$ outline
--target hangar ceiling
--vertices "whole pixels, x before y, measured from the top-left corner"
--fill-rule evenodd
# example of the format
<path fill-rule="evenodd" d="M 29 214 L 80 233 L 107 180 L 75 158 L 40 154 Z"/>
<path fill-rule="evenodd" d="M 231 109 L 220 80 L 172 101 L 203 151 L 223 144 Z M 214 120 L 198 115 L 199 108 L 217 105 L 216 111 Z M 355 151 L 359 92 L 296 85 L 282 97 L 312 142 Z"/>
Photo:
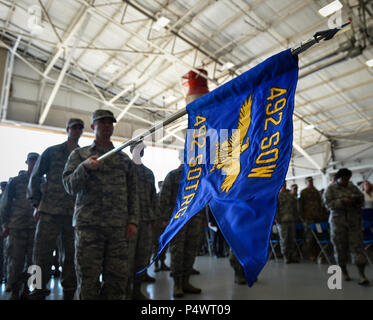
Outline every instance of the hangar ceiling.
<path fill-rule="evenodd" d="M 318 13 L 319 9 L 330 2 L 321 0 L 137 0 L 126 1 L 106 0 L 22 0 L 12 1 L 0 0 L 0 43 L 14 60 L 8 105 L 2 105 L 2 122 L 29 124 L 43 128 L 63 128 L 66 116 L 71 114 L 88 116 L 97 107 L 110 108 L 120 120 L 120 126 L 129 128 L 115 131 L 118 137 L 130 138 L 137 127 L 149 127 L 184 108 L 187 90 L 181 77 L 189 71 L 203 68 L 208 71 L 208 83 L 210 91 L 249 69 L 272 55 L 312 37 L 315 32 L 326 29 L 350 17 L 353 24 L 344 32 L 339 32 L 332 41 L 320 43 L 300 55 L 300 75 L 295 100 L 294 125 L 294 156 L 310 157 L 315 153 L 326 153 L 325 165 L 332 157 L 331 146 L 340 147 L 373 142 L 373 69 L 365 63 L 373 57 L 373 0 L 342 0 L 343 6 L 340 17 L 336 14 L 325 18 Z M 180 147 L 183 140 L 182 130 L 186 128 L 186 119 L 182 118 L 167 128 L 162 141 Z M 57 96 L 69 91 L 86 99 L 73 101 L 66 105 Z M 35 94 L 30 94 L 21 84 L 35 87 Z M 34 75 L 19 72 L 22 65 Z M 32 117 L 28 109 L 32 105 Z"/>

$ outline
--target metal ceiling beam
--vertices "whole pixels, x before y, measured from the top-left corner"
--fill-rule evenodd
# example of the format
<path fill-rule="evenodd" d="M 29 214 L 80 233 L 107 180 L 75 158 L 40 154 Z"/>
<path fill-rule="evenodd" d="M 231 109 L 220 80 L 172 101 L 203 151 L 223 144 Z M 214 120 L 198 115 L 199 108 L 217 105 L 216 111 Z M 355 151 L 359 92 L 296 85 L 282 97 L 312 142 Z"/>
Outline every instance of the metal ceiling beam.
<path fill-rule="evenodd" d="M 305 159 L 317 169 L 321 171 L 322 169 L 320 165 L 308 154 L 305 150 L 296 143 L 293 140 L 293 146 L 297 151 L 303 155 Z"/>
<path fill-rule="evenodd" d="M 145 105 L 140 108 L 145 109 L 156 111 L 170 111 L 174 112 L 175 110 L 175 108 L 162 107 L 158 107 Z M 33 49 L 39 51 L 41 54 L 46 55 L 46 52 L 40 48 L 32 44 Z M 77 71 L 79 71 L 84 76 L 83 71 L 88 77 L 88 72 L 83 70 L 81 67 L 82 71 L 80 71 L 76 64 L 75 64 L 71 66 L 75 68 L 76 65 Z M 107 89 L 103 89 L 102 87 L 95 85 L 98 90 L 101 90 L 106 93 Z M 96 77 L 95 76 L 95 80 L 99 83 L 103 83 L 103 80 Z M 17 39 L 13 36 L 9 37 L 9 35 L 8 34 L 8 38 L 16 40 Z M 68 77 L 72 76 L 69 74 L 67 74 Z M 92 83 L 93 81 L 93 76 L 91 79 Z M 87 84 L 83 82 L 82 84 L 86 85 Z M 113 89 L 119 89 L 114 87 L 113 87 Z M 57 44 L 53 43 L 54 46 Z M 110 93 L 111 95 L 113 94 L 111 93 Z M 134 107 L 138 108 L 135 106 L 134 106 Z"/>
<path fill-rule="evenodd" d="M 313 123 L 315 126 L 326 123 L 331 122 L 334 120 L 344 118 L 353 115 L 357 114 L 356 113 L 355 111 L 351 111 L 349 112 L 344 113 L 340 113 L 337 115 L 333 115 L 333 117 L 326 117 L 326 119 L 318 121 L 312 121 L 312 125 Z M 364 112 L 373 110 L 373 105 L 371 106 L 362 108 L 361 110 Z"/>
<path fill-rule="evenodd" d="M 84 20 L 80 20 L 75 29 L 78 33 L 75 39 L 73 48 L 68 51 L 68 55 L 65 62 L 63 67 L 60 73 L 53 89 L 41 115 L 39 120 L 39 124 L 43 124 L 48 114 L 52 104 L 56 96 L 60 86 L 65 76 L 66 72 L 70 65 L 75 49 L 79 42 L 87 26 L 88 22 L 91 17 L 89 13 L 86 15 L 84 15 Z M 75 31 L 70 34 L 72 36 Z M 54 60 L 52 59 L 51 63 Z"/>
<path fill-rule="evenodd" d="M 195 68 L 184 61 L 175 56 L 174 56 L 151 41 L 142 37 L 132 30 L 130 29 L 126 26 L 121 24 L 114 20 L 109 16 L 91 5 L 85 0 L 76 0 L 80 3 L 84 4 L 87 8 L 91 8 L 92 12 L 93 13 L 105 19 L 109 20 L 115 25 L 132 35 L 139 39 L 141 41 L 150 45 L 155 49 L 156 49 L 164 53 L 165 57 L 166 58 L 171 61 L 174 61 L 187 68 L 192 70 L 203 77 L 208 78 L 209 81 L 215 82 L 215 80 L 205 76 L 205 75 L 201 73 Z"/>
<path fill-rule="evenodd" d="M 206 51 L 192 41 L 188 39 L 184 36 L 173 30 L 174 29 L 167 26 L 164 28 L 167 30 L 172 34 L 176 36 L 182 40 L 190 46 L 202 53 L 204 55 L 209 57 L 215 62 L 222 65 L 223 63 L 212 56 L 212 54 Z M 139 5 L 127 0 L 123 0 L 125 1 L 132 7 L 146 16 L 150 19 L 152 19 L 154 22 L 158 19 L 152 14 L 148 13 L 145 9 L 140 7 Z M 208 1 L 211 2 L 213 1 Z"/>
<path fill-rule="evenodd" d="M 358 98 L 351 99 L 347 101 L 324 107 L 323 108 L 322 110 L 318 110 L 314 112 L 302 115 L 303 118 L 306 118 L 311 117 L 320 113 L 321 112 L 325 112 L 337 109 L 340 107 L 347 105 L 347 104 L 356 102 L 368 99 L 373 98 L 373 93 L 368 95 L 363 96 L 359 96 Z"/>
<path fill-rule="evenodd" d="M 43 78 L 56 84 L 56 80 L 48 76 L 45 76 L 44 73 L 34 66 L 18 53 L 16 52 L 15 51 L 15 55 L 28 66 Z M 65 87 L 72 91 L 76 92 L 96 101 L 101 102 L 102 102 L 102 100 L 88 93 L 68 85 L 63 83 L 61 83 L 61 87 Z M 135 119 L 153 126 L 154 122 L 127 111 L 127 115 Z M 175 138 L 183 143 L 185 142 L 185 139 L 179 137 L 178 135 L 171 133 L 171 135 L 175 137 Z M 119 110 L 117 111 L 122 111 L 123 109 L 119 107 L 114 104 L 109 105 L 114 109 Z M 11 50 L 11 48 L 0 39 L 0 44 L 2 45 L 9 50 Z M 166 133 L 168 133 L 168 130 L 166 129 Z"/>
<path fill-rule="evenodd" d="M 310 100 L 309 100 L 305 103 L 301 104 L 297 104 L 297 108 L 296 106 L 297 111 L 299 111 L 299 109 L 303 108 L 321 100 L 323 100 L 339 94 L 341 94 L 344 92 L 351 91 L 349 90 L 355 89 L 362 86 L 368 85 L 373 83 L 373 79 L 369 80 L 367 80 L 353 85 L 348 87 L 343 88 L 335 92 L 334 91 L 326 95 L 321 96 L 317 98 Z"/>
<path fill-rule="evenodd" d="M 325 80 L 315 83 L 310 86 L 300 90 L 297 90 L 297 93 L 301 94 L 308 91 L 319 87 L 324 85 L 328 82 L 341 79 L 345 77 L 347 77 L 359 72 L 367 69 L 367 66 L 365 65 L 361 65 L 361 66 L 353 70 L 350 70 L 346 72 L 336 75 L 338 76 L 331 77 Z"/>
<path fill-rule="evenodd" d="M 93 45 L 102 34 L 107 28 L 107 27 L 110 23 L 108 20 L 104 25 L 95 35 L 92 40 L 90 40 L 87 46 L 89 47 L 89 46 Z M 117 15 L 119 15 L 120 12 L 124 5 L 122 2 L 122 6 L 120 6 L 119 10 L 115 11 L 116 12 L 112 15 L 112 19 L 115 19 Z M 80 60 L 85 54 L 86 52 L 86 48 L 78 57 L 76 60 L 78 64 Z M 96 5 L 97 7 L 97 4 Z"/>
<path fill-rule="evenodd" d="M 146 60 L 147 57 L 142 56 L 138 56 L 140 57 L 135 59 L 126 67 L 128 68 L 123 68 L 120 72 L 111 78 L 105 85 L 106 86 L 108 86 L 115 81 L 124 75 L 132 71 L 134 67 L 135 66 L 136 66 L 145 60 Z M 170 42 L 171 39 L 169 39 L 169 41 L 164 42 L 161 48 L 164 49 L 167 47 Z M 155 62 L 156 58 L 159 58 L 157 57 L 154 59 L 153 59 L 152 63 Z M 146 70 L 150 67 L 148 66 L 144 69 Z M 165 59 L 167 58 L 165 57 L 161 57 Z M 135 81 L 138 82 L 138 81 L 139 80 Z"/>
<path fill-rule="evenodd" d="M 63 41 L 58 43 L 57 45 L 57 49 L 49 61 L 44 71 L 44 75 L 47 76 L 63 52 L 65 44 L 66 46 L 78 30 L 81 24 L 81 23 L 85 18 L 88 11 L 89 7 L 85 6 L 82 6 L 79 10 L 77 14 L 73 19 L 65 33 L 65 36 L 63 37 Z"/>
<path fill-rule="evenodd" d="M 12 17 L 15 10 L 16 1 L 14 0 L 12 0 L 11 4 L 10 5 L 6 20 L 5 25 L 5 28 L 1 31 L 4 36 L 5 30 L 6 27 L 7 28 L 10 23 Z"/>
<path fill-rule="evenodd" d="M 21 39 L 20 36 L 17 39 L 17 40 L 11 49 L 8 54 L 7 57 L 4 70 L 4 76 L 3 80 L 1 93 L 0 97 L 1 99 L 0 104 L 1 118 L 2 121 L 6 120 L 7 116 L 8 103 L 10 92 L 11 82 L 11 78 L 13 73 L 14 61 L 15 54 L 19 45 Z"/>
<path fill-rule="evenodd" d="M 117 117 L 117 119 L 116 117 L 117 123 L 121 120 L 128 111 L 133 105 L 140 96 L 139 92 L 138 94 L 137 92 L 133 98 L 132 98 L 128 104 L 123 110 Z"/>

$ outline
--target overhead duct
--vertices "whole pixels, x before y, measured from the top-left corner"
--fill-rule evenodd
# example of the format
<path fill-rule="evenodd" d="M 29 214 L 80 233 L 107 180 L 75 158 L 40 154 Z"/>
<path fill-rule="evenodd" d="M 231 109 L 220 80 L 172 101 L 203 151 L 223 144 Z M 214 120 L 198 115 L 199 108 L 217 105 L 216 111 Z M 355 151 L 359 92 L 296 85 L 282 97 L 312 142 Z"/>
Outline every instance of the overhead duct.
<path fill-rule="evenodd" d="M 365 48 L 360 45 L 355 46 L 356 38 L 353 38 L 341 43 L 338 49 L 332 53 L 311 62 L 301 67 L 302 70 L 320 62 L 326 60 L 344 53 L 344 55 L 330 62 L 324 64 L 311 70 L 300 75 L 299 79 L 303 78 L 309 75 L 337 64 L 347 60 L 351 58 L 354 58 L 362 54 Z"/>

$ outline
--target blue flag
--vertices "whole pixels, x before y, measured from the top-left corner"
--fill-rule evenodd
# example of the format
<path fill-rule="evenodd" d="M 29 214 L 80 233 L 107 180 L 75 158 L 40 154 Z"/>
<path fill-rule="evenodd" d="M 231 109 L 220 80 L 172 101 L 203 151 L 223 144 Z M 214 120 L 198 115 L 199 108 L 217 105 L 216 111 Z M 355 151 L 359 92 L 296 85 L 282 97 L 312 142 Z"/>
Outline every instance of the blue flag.
<path fill-rule="evenodd" d="M 159 240 L 159 254 L 188 221 L 208 204 L 222 233 L 244 269 L 248 285 L 252 286 L 267 260 L 271 230 L 276 211 L 278 193 L 285 179 L 292 151 L 294 97 L 298 76 L 298 57 L 291 54 L 289 49 L 270 58 L 222 86 L 190 103 L 187 107 L 188 115 L 188 131 L 185 143 L 184 162 L 177 200 L 170 222 Z"/>

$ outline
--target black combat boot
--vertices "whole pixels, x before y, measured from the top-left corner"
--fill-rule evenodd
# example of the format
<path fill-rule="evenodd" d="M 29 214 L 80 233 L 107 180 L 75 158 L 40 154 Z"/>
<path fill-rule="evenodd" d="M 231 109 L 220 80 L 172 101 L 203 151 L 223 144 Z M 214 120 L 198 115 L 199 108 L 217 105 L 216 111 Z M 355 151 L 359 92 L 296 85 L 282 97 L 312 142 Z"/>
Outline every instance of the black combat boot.
<path fill-rule="evenodd" d="M 165 263 L 165 261 L 161 260 L 161 263 L 160 270 L 165 271 L 170 271 L 170 269 Z"/>
<path fill-rule="evenodd" d="M 63 290 L 63 300 L 74 300 L 74 298 L 75 290 Z"/>
<path fill-rule="evenodd" d="M 346 281 L 350 281 L 351 279 L 348 273 L 346 265 L 341 265 L 340 268 L 341 266 L 342 273 L 344 277 L 345 282 Z"/>
<path fill-rule="evenodd" d="M 246 279 L 244 275 L 244 272 L 242 271 L 234 271 L 234 277 L 235 275 L 234 279 L 235 278 L 234 282 L 240 285 L 242 285 L 246 284 Z"/>
<path fill-rule="evenodd" d="M 145 271 L 144 273 L 143 280 L 144 282 L 153 283 L 157 280 L 156 279 L 152 277 Z"/>
<path fill-rule="evenodd" d="M 365 264 L 361 265 L 357 265 L 359 274 L 359 280 L 358 284 L 361 285 L 367 285 L 369 284 L 369 280 L 366 278 L 365 273 Z"/>
<path fill-rule="evenodd" d="M 191 284 L 190 284 L 189 280 L 189 276 L 184 276 L 183 279 L 182 288 L 184 293 L 200 294 L 201 293 L 201 289 L 197 287 L 195 287 Z"/>
<path fill-rule="evenodd" d="M 179 276 L 175 277 L 174 278 L 174 284 L 173 295 L 175 298 L 179 298 L 183 296 L 184 293 L 183 288 L 183 278 Z"/>
<path fill-rule="evenodd" d="M 135 300 L 150 300 L 150 298 L 143 294 L 141 290 L 141 281 L 135 281 L 134 284 L 133 288 L 133 292 L 132 299 Z"/>
<path fill-rule="evenodd" d="M 159 266 L 159 260 L 157 259 L 154 263 L 154 272 L 159 272 L 161 270 Z"/>

